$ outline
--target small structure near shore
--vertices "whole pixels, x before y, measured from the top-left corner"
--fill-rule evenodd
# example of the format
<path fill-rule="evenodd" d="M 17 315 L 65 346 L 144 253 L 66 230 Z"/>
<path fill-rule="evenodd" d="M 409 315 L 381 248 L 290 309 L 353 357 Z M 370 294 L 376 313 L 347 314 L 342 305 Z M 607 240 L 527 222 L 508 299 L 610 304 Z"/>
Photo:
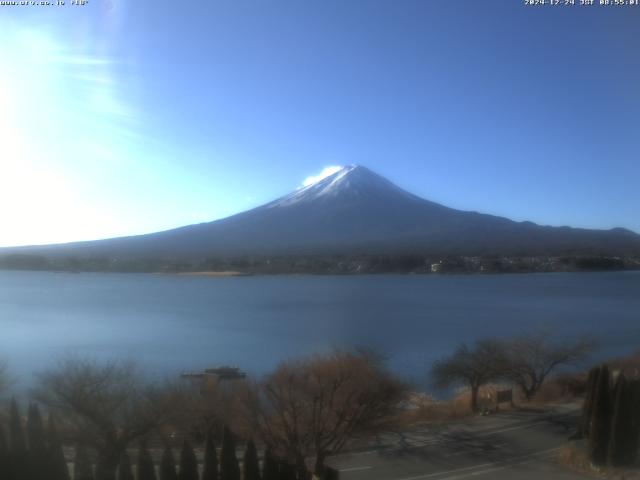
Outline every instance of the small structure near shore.
<path fill-rule="evenodd" d="M 219 380 L 233 380 L 246 378 L 246 373 L 240 370 L 239 367 L 233 366 L 220 366 L 206 369 L 202 372 L 186 372 L 181 374 L 181 378 L 200 379 L 212 376 L 216 377 Z"/>
<path fill-rule="evenodd" d="M 228 381 L 235 381 L 245 379 L 247 375 L 239 367 L 233 366 L 217 366 L 219 367 L 208 368 L 201 372 L 186 372 L 181 374 L 181 378 L 193 381 L 200 382 L 200 392 L 205 393 L 212 390 L 221 385 L 221 382 Z"/>

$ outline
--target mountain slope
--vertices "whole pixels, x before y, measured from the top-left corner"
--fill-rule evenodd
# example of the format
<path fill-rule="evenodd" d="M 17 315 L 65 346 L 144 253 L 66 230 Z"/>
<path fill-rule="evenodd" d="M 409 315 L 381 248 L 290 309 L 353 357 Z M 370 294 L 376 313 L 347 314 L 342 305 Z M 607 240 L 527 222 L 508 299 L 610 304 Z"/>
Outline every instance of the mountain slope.
<path fill-rule="evenodd" d="M 586 254 L 609 255 L 640 255 L 640 236 L 625 229 L 595 230 L 540 226 L 529 222 L 516 222 L 500 217 L 452 209 L 423 199 L 403 190 L 365 167 L 349 166 L 315 184 L 308 186 L 260 207 L 221 220 L 140 236 L 39 247 L 26 247 L 4 251 L 38 254 L 52 257 L 70 255 L 83 257 L 136 258 L 160 257 L 189 259 L 222 256 L 344 253 L 404 253 L 490 255 L 571 255 Z"/>

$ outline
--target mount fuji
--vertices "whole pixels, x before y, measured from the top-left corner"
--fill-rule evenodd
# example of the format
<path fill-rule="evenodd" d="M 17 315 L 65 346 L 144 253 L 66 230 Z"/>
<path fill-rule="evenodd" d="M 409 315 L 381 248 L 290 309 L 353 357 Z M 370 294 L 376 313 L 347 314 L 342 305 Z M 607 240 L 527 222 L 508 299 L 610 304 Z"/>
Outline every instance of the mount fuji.
<path fill-rule="evenodd" d="M 482 255 L 640 255 L 640 235 L 626 229 L 596 230 L 562 227 L 541 226 L 530 222 L 517 222 L 497 216 L 453 209 L 421 198 L 406 191 L 365 167 L 352 165 L 343 168 L 332 175 L 260 207 L 219 220 L 145 235 L 57 245 L 22 247 L 0 249 L 0 254 L 32 254 L 52 258 L 70 256 L 82 258 L 136 259 L 153 257 L 180 260 L 201 259 L 224 256 L 273 255 L 375 254 Z"/>

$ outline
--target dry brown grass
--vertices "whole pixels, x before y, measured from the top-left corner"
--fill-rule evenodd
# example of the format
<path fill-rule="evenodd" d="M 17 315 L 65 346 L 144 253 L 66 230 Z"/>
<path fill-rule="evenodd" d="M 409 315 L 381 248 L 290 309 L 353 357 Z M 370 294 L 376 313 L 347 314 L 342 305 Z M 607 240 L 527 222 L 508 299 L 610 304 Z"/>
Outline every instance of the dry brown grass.
<path fill-rule="evenodd" d="M 583 399 L 583 394 L 576 385 L 584 381 L 586 376 L 579 374 L 573 375 L 564 375 L 550 378 L 545 382 L 532 400 L 528 402 L 519 389 L 514 389 L 514 401 L 517 405 L 521 406 L 542 407 L 549 404 L 566 403 L 570 403 Z"/>
<path fill-rule="evenodd" d="M 418 423 L 444 423 L 455 420 L 459 420 L 473 415 L 470 406 L 470 393 L 468 389 L 459 389 L 451 399 L 446 401 L 439 401 L 429 395 L 421 394 L 413 394 L 409 401 L 409 407 L 401 416 L 402 423 L 407 425 Z M 502 385 L 496 384 L 489 384 L 481 388 L 479 393 L 478 402 L 481 412 L 486 411 L 495 411 L 496 407 L 495 400 L 497 391 L 506 388 Z M 500 405 L 500 411 L 508 410 L 512 408 L 507 402 Z"/>
<path fill-rule="evenodd" d="M 598 478 L 609 480 L 640 480 L 640 468 L 624 468 L 602 467 L 594 466 L 588 458 L 583 444 L 579 444 L 569 445 L 563 448 L 558 455 L 558 461 L 562 464 L 575 471 Z"/>
<path fill-rule="evenodd" d="M 513 388 L 514 402 L 513 406 L 508 403 L 496 404 L 497 391 L 512 388 L 508 385 L 497 383 L 488 384 L 480 388 L 478 399 L 480 412 L 508 411 L 514 408 L 544 408 L 550 404 L 571 403 L 582 398 L 571 389 L 567 387 L 568 384 L 579 383 L 583 380 L 581 374 L 575 374 L 567 381 L 567 375 L 550 378 L 542 387 L 534 399 L 529 403 L 517 388 Z M 405 425 L 420 423 L 444 423 L 472 416 L 470 405 L 470 392 L 468 388 L 460 388 L 455 393 L 453 397 L 446 401 L 439 401 L 428 394 L 415 393 L 411 395 L 406 409 L 401 415 L 401 423 Z"/>
<path fill-rule="evenodd" d="M 460 419 L 470 415 L 469 408 L 461 408 L 451 402 L 440 402 L 435 401 L 421 405 L 414 409 L 406 411 L 401 415 L 401 424 L 410 425 L 418 423 L 445 423 L 449 421 Z"/>
<path fill-rule="evenodd" d="M 542 406 L 551 403 L 555 403 L 575 400 L 575 396 L 564 392 L 562 386 L 555 382 L 553 378 L 544 383 L 533 399 L 529 403 L 525 398 L 520 392 L 521 391 L 514 390 L 515 402 L 522 405 Z"/>
<path fill-rule="evenodd" d="M 575 445 L 568 445 L 560 450 L 558 457 L 559 462 L 569 467 L 573 470 L 583 473 L 593 474 L 597 474 L 598 470 L 594 467 L 588 459 L 583 449 Z"/>
<path fill-rule="evenodd" d="M 404 425 L 408 425 L 420 423 L 444 423 L 472 416 L 470 405 L 470 391 L 466 388 L 459 388 L 452 398 L 446 401 L 439 401 L 430 395 L 417 393 L 411 395 L 406 409 L 400 416 L 400 422 Z M 497 406 L 495 400 L 497 396 L 497 391 L 512 388 L 503 384 L 496 383 L 483 386 L 480 390 L 478 400 L 480 412 L 508 411 L 514 408 L 544 408 L 552 404 L 575 402 L 581 398 L 566 386 L 567 381 L 563 377 L 551 378 L 546 382 L 532 401 L 528 402 L 518 389 L 514 388 L 514 405 L 503 403 Z"/>

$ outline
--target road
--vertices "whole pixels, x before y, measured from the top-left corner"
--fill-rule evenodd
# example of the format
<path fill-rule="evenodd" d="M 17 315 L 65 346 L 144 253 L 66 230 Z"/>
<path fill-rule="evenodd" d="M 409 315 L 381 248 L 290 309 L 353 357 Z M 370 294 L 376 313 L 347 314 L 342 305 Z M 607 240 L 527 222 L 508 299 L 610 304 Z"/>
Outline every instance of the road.
<path fill-rule="evenodd" d="M 426 426 L 392 434 L 385 435 L 361 450 L 334 457 L 327 463 L 340 471 L 340 480 L 457 480 L 479 478 L 506 480 L 567 480 L 591 478 L 568 470 L 554 461 L 557 455 L 575 429 L 578 412 L 576 406 L 559 406 L 548 410 L 521 410 L 506 412 L 439 427 Z"/>

